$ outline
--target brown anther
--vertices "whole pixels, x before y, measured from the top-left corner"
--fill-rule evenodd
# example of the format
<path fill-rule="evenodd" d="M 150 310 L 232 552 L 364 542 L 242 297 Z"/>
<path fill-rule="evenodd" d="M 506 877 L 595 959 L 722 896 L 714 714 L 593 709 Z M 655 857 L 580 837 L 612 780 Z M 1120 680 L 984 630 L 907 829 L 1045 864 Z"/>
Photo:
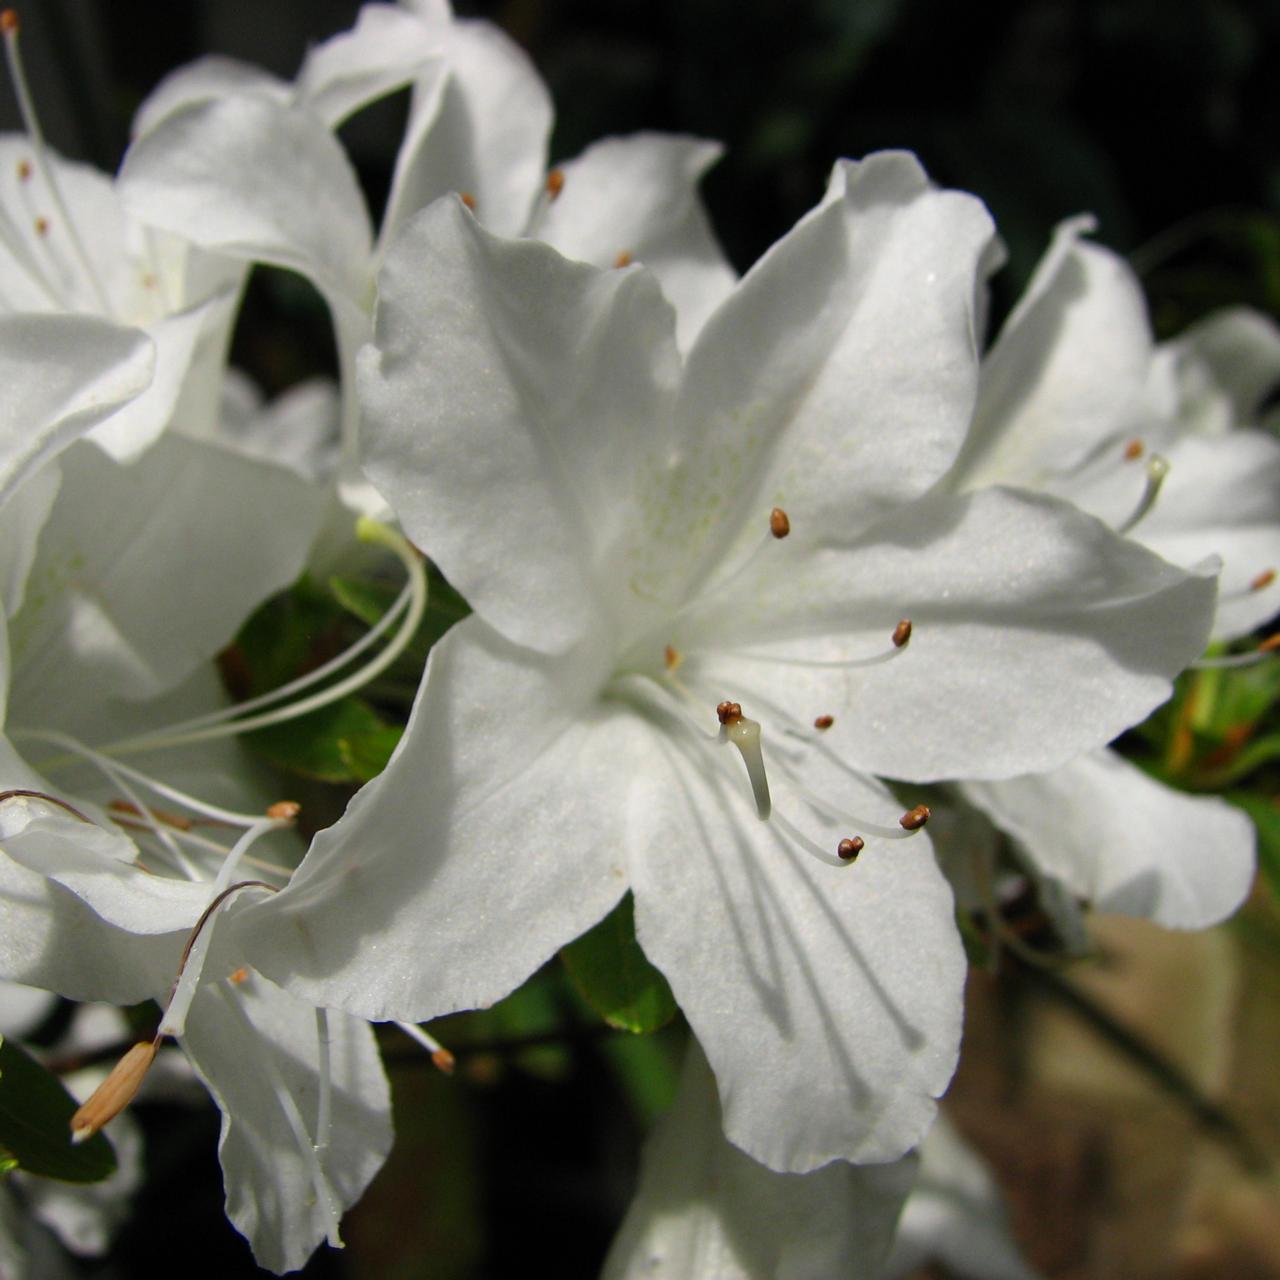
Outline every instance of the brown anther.
<path fill-rule="evenodd" d="M 34 229 L 37 234 L 43 237 L 47 234 L 50 228 L 49 220 L 43 216 L 38 216 L 35 220 L 34 225 Z"/>
<path fill-rule="evenodd" d="M 829 714 L 824 714 L 815 718 L 813 723 L 815 728 L 824 731 L 832 727 L 834 723 L 834 717 Z"/>
<path fill-rule="evenodd" d="M 1280 650 L 1280 633 L 1276 633 L 1261 641 L 1258 647 L 1259 651 L 1268 653 Z"/>
<path fill-rule="evenodd" d="M 910 641 L 912 634 L 912 624 L 910 620 L 902 619 L 896 626 L 892 634 L 892 643 L 897 648 L 902 648 Z"/>
<path fill-rule="evenodd" d="M 194 824 L 191 819 L 181 815 L 154 808 L 144 811 L 131 802 L 117 799 L 109 802 L 108 809 L 113 813 L 135 816 L 139 818 L 149 818 L 154 821 L 178 830 L 189 831 Z M 136 829 L 148 829 L 145 824 L 135 824 L 121 823 L 120 825 L 132 826 Z"/>
<path fill-rule="evenodd" d="M 1123 456 L 1126 461 L 1135 461 L 1141 458 L 1145 452 L 1145 446 L 1142 440 L 1136 438 L 1131 440 L 1124 446 Z"/>
<path fill-rule="evenodd" d="M 157 1053 L 159 1040 L 137 1043 L 129 1049 L 90 1097 L 72 1116 L 70 1123 L 72 1143 L 80 1143 L 89 1139 L 127 1107 L 136 1094 Z"/>
<path fill-rule="evenodd" d="M 1260 591 L 1271 585 L 1276 580 L 1277 574 L 1275 569 L 1269 568 L 1257 574 L 1249 583 L 1249 589 L 1252 591 Z"/>
<path fill-rule="evenodd" d="M 775 539 L 782 539 L 789 535 L 791 527 L 789 519 L 785 511 L 778 507 L 774 507 L 770 513 L 769 522 L 770 532 Z"/>
<path fill-rule="evenodd" d="M 445 1075 L 453 1075 L 456 1064 L 456 1059 L 450 1051 L 442 1047 L 431 1054 L 431 1060 L 434 1066 Z"/>
<path fill-rule="evenodd" d="M 549 200 L 554 201 L 562 192 L 565 182 L 565 177 L 563 171 L 557 167 L 548 172 L 545 187 L 546 193 Z"/>
<path fill-rule="evenodd" d="M 716 708 L 719 721 L 723 726 L 733 724 L 742 719 L 742 709 L 739 703 L 728 701 L 722 701 Z"/>
<path fill-rule="evenodd" d="M 297 802 L 289 800 L 283 800 L 274 803 L 267 808 L 267 818 L 279 821 L 290 821 L 296 817 L 301 809 L 301 805 Z"/>
<path fill-rule="evenodd" d="M 476 209 L 476 199 L 471 193 L 464 191 L 459 193 L 459 197 L 462 203 L 473 213 Z"/>
<path fill-rule="evenodd" d="M 18 162 L 17 169 L 17 175 L 20 181 L 26 182 L 30 180 L 33 173 L 33 169 L 30 161 L 23 159 Z"/>
<path fill-rule="evenodd" d="M 853 836 L 855 837 L 842 839 L 837 846 L 837 856 L 842 860 L 850 862 L 854 861 L 865 847 L 865 843 L 861 836 Z"/>
<path fill-rule="evenodd" d="M 666 671 L 673 671 L 680 665 L 682 658 L 679 652 L 671 645 L 669 644 L 664 647 L 664 660 Z"/>
<path fill-rule="evenodd" d="M 0 33 L 6 35 L 17 34 L 20 29 L 20 20 L 17 11 L 12 8 L 5 8 L 0 14 Z"/>
<path fill-rule="evenodd" d="M 923 804 L 918 804 L 899 819 L 899 826 L 908 831 L 915 831 L 925 826 L 931 815 L 929 808 Z"/>
<path fill-rule="evenodd" d="M 618 253 L 614 261 L 613 266 L 618 269 L 624 268 L 630 265 L 633 261 L 632 255 L 629 251 L 623 250 Z"/>
<path fill-rule="evenodd" d="M 250 977 L 250 969 L 246 966 L 241 966 L 229 975 L 228 981 L 238 986 L 244 983 Z"/>
<path fill-rule="evenodd" d="M 149 289 L 156 289 L 158 282 L 156 275 L 152 272 L 148 271 L 142 275 L 141 282 L 144 288 Z"/>

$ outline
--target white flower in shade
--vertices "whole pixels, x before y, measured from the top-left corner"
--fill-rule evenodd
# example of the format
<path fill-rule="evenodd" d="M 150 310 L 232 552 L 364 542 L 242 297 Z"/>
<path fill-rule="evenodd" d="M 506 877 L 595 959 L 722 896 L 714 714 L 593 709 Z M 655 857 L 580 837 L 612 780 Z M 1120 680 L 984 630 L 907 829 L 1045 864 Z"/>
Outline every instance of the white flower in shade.
<path fill-rule="evenodd" d="M 639 942 L 669 980 L 717 1075 L 729 1139 L 771 1168 L 807 1171 L 836 1158 L 892 1160 L 923 1135 L 955 1061 L 964 966 L 947 889 L 922 834 L 903 842 L 902 806 L 872 775 L 922 779 L 1050 766 L 1114 735 L 1167 695 L 1170 677 L 1204 644 L 1214 583 L 1172 568 L 1059 501 L 1001 491 L 954 498 L 932 492 L 960 448 L 977 387 L 972 308 L 991 247 L 991 222 L 976 199 L 933 190 L 911 156 L 888 154 L 837 167 L 827 199 L 764 257 L 679 355 L 673 313 L 650 273 L 569 263 L 545 244 L 490 236 L 457 200 L 436 203 L 400 237 L 381 277 L 377 340 L 361 366 L 370 478 L 476 612 L 436 646 L 406 733 L 389 767 L 314 844 L 287 891 L 240 914 L 244 941 L 262 968 L 300 994 L 376 1018 L 429 1016 L 495 1001 L 633 890 Z"/>
<path fill-rule="evenodd" d="M 130 459 L 146 448 L 176 416 L 192 435 L 211 430 L 217 407 L 217 390 L 243 267 L 238 261 L 213 258 L 178 238 L 146 227 L 125 214 L 114 180 L 88 166 L 63 160 L 44 141 L 18 53 L 18 19 L 6 8 L 0 18 L 10 72 L 26 127 L 25 134 L 0 137 L 0 314 L 39 312 L 93 314 L 113 323 L 144 330 L 154 345 L 154 372 L 148 386 L 93 431 L 92 439 L 116 458 Z"/>
<path fill-rule="evenodd" d="M 1213 638 L 1234 639 L 1267 621 L 1280 603 L 1280 441 L 1254 426 L 1266 395 L 1280 380 L 1280 332 L 1261 316 L 1241 311 L 1218 313 L 1170 344 L 1154 345 L 1139 283 L 1122 259 L 1081 238 L 1087 219 L 1065 223 L 986 359 L 973 431 L 947 484 L 966 492 L 991 484 L 1016 484 L 1064 496 L 1175 563 L 1192 566 L 1217 555 L 1223 563 Z M 1059 769 L 1011 780 L 967 782 L 961 793 L 1015 839 L 1031 864 L 1101 910 L 1144 916 L 1170 927 L 1201 928 L 1228 916 L 1246 896 L 1254 874 L 1254 831 L 1246 815 L 1216 797 L 1191 797 L 1163 787 L 1112 751 L 1085 754 Z"/>
<path fill-rule="evenodd" d="M 383 5 L 365 5 L 355 28 L 313 51 L 293 86 L 225 61 L 207 61 L 169 78 L 140 117 L 140 134 L 123 162 L 121 179 L 127 205 L 135 215 L 219 253 L 298 271 L 314 284 L 333 312 L 343 393 L 344 479 L 350 487 L 358 476 L 354 374 L 355 353 L 370 339 L 375 277 L 387 250 L 409 217 L 442 195 L 462 192 L 485 226 L 502 235 L 536 235 L 568 254 L 606 266 L 635 259 L 653 267 L 680 308 L 682 337 L 689 338 L 734 282 L 694 192 L 699 177 L 720 153 L 718 145 L 685 137 L 645 134 L 602 142 L 549 174 L 546 154 L 552 107 L 542 82 L 522 51 L 490 23 L 454 20 L 445 3 L 430 3 L 413 13 Z M 414 80 L 413 101 L 385 212 L 377 236 L 347 154 L 330 129 L 367 101 L 409 80 Z"/>
<path fill-rule="evenodd" d="M 338 1219 L 381 1165 L 391 1139 L 387 1088 L 370 1028 L 358 1019 L 315 1009 L 246 967 L 226 918 L 289 877 L 269 843 L 288 813 L 272 815 L 235 747 L 223 739 L 194 746 L 154 741 L 152 755 L 117 742 L 225 702 L 210 660 L 256 603 L 291 582 L 304 561 L 323 508 L 323 495 L 294 475 L 170 433 L 129 466 L 117 466 L 88 443 L 77 444 L 32 477 L 0 515 L 0 546 L 30 514 L 21 499 L 51 472 L 57 489 L 22 568 L 7 572 L 9 621 L 0 638 L 0 968 L 0 975 L 73 997 L 126 1004 L 152 998 L 167 1007 L 165 1021 L 223 1111 L 220 1146 L 229 1215 L 266 1267 L 279 1271 L 300 1267 L 321 1239 L 338 1240 Z M 116 1080 L 136 1086 L 151 1051 L 135 1049 Z M 188 957 L 183 949 L 209 910 Z"/>
<path fill-rule="evenodd" d="M 605 1262 L 602 1280 L 640 1280 L 647 1277 L 697 1277 L 701 1280 L 831 1280 L 875 1280 L 890 1247 L 896 1222 L 918 1166 L 914 1155 L 880 1166 L 853 1166 L 840 1162 L 806 1175 L 776 1173 L 750 1159 L 724 1139 L 714 1077 L 696 1042 L 690 1046 L 674 1105 L 657 1125 L 645 1148 L 638 1191 Z"/>

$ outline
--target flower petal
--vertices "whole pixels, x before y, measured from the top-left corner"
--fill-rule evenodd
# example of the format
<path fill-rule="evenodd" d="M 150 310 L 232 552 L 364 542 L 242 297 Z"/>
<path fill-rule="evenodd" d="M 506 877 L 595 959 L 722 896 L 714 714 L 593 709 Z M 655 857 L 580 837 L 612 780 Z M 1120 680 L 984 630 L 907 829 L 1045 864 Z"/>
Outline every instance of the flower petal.
<path fill-rule="evenodd" d="M 495 26 L 477 21 L 441 23 L 426 13 L 422 19 L 442 43 L 447 76 L 417 91 L 395 171 L 381 233 L 381 247 L 388 248 L 412 215 L 447 193 L 465 193 L 473 200 L 480 222 L 497 234 L 516 235 L 524 230 L 544 183 L 552 110 L 549 94 L 525 52 Z"/>
<path fill-rule="evenodd" d="M 642 1277 L 696 1277 L 700 1280 L 831 1280 L 876 1280 L 917 1164 L 909 1157 L 884 1167 L 837 1164 L 802 1177 L 773 1172 L 742 1154 L 723 1137 L 714 1078 L 699 1047 L 691 1043 L 676 1101 L 646 1144 L 639 1190 L 606 1260 L 603 1280 L 638 1280 Z"/>
<path fill-rule="evenodd" d="M 961 792 L 1018 842 L 1034 865 L 1092 904 L 1096 910 L 1145 917 L 1169 928 L 1202 929 L 1231 915 L 1245 898 L 1253 882 L 1255 831 L 1246 814 L 1214 796 L 1189 796 L 1161 785 L 1114 752 L 1101 749 L 1052 771 L 990 783 L 961 783 Z"/>
<path fill-rule="evenodd" d="M 325 1237 L 328 1221 L 304 1154 L 276 1095 L 264 1056 L 269 1055 L 313 1140 L 329 1145 L 317 1153 L 337 1200 L 337 1215 L 356 1201 L 384 1162 L 392 1142 L 389 1090 L 370 1026 L 344 1014 L 328 1014 L 332 1092 L 331 1124 L 327 1135 L 317 1135 L 319 1048 L 315 1011 L 255 973 L 233 988 L 221 982 L 200 989 L 189 1017 L 182 1046 L 223 1112 L 219 1151 L 224 1176 L 227 1216 L 249 1242 L 260 1265 L 278 1273 L 299 1269 Z"/>
<path fill-rule="evenodd" d="M 686 533 L 689 557 L 702 556 L 704 569 L 716 563 L 739 527 L 728 520 L 712 524 L 703 549 L 695 532 L 728 486 L 735 497 L 731 516 L 740 521 L 779 502 L 795 520 L 858 528 L 927 490 L 954 459 L 970 421 L 977 381 L 973 301 L 994 230 L 983 206 L 971 196 L 933 189 L 915 158 L 905 153 L 885 153 L 838 165 L 829 197 L 761 258 L 702 331 L 690 355 L 676 433 L 690 496 L 679 514 L 693 525 Z"/>
<path fill-rule="evenodd" d="M 956 490 L 1003 483 L 1040 487 L 1053 475 L 1080 462 L 1102 442 L 1136 420 L 1153 348 L 1142 289 L 1130 268 L 1118 256 L 1079 237 L 1093 226 L 1092 219 L 1078 218 L 1061 223 L 1028 288 L 983 363 L 981 388 L 973 426 L 948 484 Z"/>
<path fill-rule="evenodd" d="M 724 151 L 720 144 L 680 135 L 644 133 L 605 140 L 590 146 L 581 156 L 559 167 L 564 185 L 555 199 L 542 202 L 528 232 L 568 256 L 601 267 L 616 267 L 620 254 L 653 270 L 676 309 L 679 344 L 686 350 L 709 316 L 734 288 L 735 275 L 716 241 L 697 193 L 697 183 Z"/>
<path fill-rule="evenodd" d="M 1169 696 L 1171 677 L 1201 653 L 1213 611 L 1215 580 L 1174 568 L 1061 501 L 1042 495 L 996 488 L 958 497 L 931 495 L 841 547 L 825 530 L 806 542 L 800 529 L 758 558 L 759 571 L 737 582 L 732 600 L 711 600 L 670 639 L 677 649 L 705 653 L 702 669 L 716 680 L 720 697 L 762 698 L 803 722 L 820 712 L 836 716 L 827 739 L 843 759 L 871 773 L 919 781 L 1008 776 L 1052 767 L 1112 739 Z M 911 643 L 891 662 L 860 668 L 839 663 L 891 652 L 890 637 L 899 618 L 913 621 Z"/>
<path fill-rule="evenodd" d="M 130 136 L 135 139 L 152 132 L 166 119 L 188 108 L 223 98 L 257 94 L 286 106 L 294 93 L 289 84 L 254 64 L 221 55 L 209 55 L 197 59 L 171 72 L 160 81 L 139 107 L 132 122 Z"/>
<path fill-rule="evenodd" d="M 648 819 L 630 860 L 638 939 L 649 958 L 661 969 L 716 1071 L 728 1139 L 756 1160 L 781 1171 L 808 1172 L 834 1159 L 874 1162 L 896 1159 L 924 1136 L 954 1067 L 959 1042 L 965 960 L 954 925 L 952 895 L 922 834 L 906 842 L 873 840 L 851 866 L 826 866 L 797 847 L 775 824 L 757 818 L 744 777 L 726 776 L 704 758 L 718 747 L 690 744 L 689 752 L 672 753 L 666 770 L 647 769 L 631 811 Z M 886 790 L 817 758 L 805 766 L 806 787 L 852 812 L 892 823 L 902 809 Z M 791 800 L 789 820 L 834 854 L 840 837 L 856 834 L 839 820 Z"/>
<path fill-rule="evenodd" d="M 146 389 L 152 378 L 155 361 L 154 346 L 144 333 L 87 316 L 54 314 L 0 315 L 0 379 L 6 390 L 0 409 L 0 506 L 38 468 Z"/>
<path fill-rule="evenodd" d="M 416 219 L 397 243 L 381 276 L 375 349 L 362 352 L 360 376 L 367 472 L 415 542 L 426 550 L 485 620 L 515 641 L 546 651 L 565 650 L 598 616 L 612 573 L 599 567 L 603 557 L 634 526 L 642 460 L 659 450 L 677 368 L 671 311 L 648 272 L 602 272 L 566 261 L 544 244 L 499 240 L 485 232 L 457 201 L 443 201 Z"/>
<path fill-rule="evenodd" d="M 516 648 L 472 618 L 458 626 L 432 650 L 427 676 L 400 746 L 384 773 L 359 792 L 338 824 L 319 834 L 286 890 L 238 916 L 251 961 L 296 993 L 370 1017 L 421 1020 L 457 1009 L 486 1005 L 508 993 L 556 951 L 606 914 L 627 888 L 622 865 L 627 834 L 626 799 L 635 763 L 633 718 L 616 709 L 586 707 L 595 656 L 579 653 L 550 660 Z"/>

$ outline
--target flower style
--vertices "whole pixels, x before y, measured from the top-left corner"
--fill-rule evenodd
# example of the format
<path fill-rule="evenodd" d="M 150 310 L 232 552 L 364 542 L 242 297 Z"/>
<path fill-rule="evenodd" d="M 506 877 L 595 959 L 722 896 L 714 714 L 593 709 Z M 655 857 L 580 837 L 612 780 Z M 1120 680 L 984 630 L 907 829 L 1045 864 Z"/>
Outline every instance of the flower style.
<path fill-rule="evenodd" d="M 947 484 L 966 492 L 990 483 L 1015 484 L 1062 495 L 1173 562 L 1191 565 L 1217 555 L 1224 561 L 1212 635 L 1225 641 L 1264 624 L 1280 602 L 1274 567 L 1280 564 L 1280 441 L 1252 427 L 1268 389 L 1280 380 L 1280 332 L 1252 312 L 1230 311 L 1211 317 L 1175 342 L 1154 347 L 1139 284 L 1128 267 L 1112 253 L 1080 238 L 1089 221 L 1077 219 L 1061 226 L 1027 291 L 986 358 L 974 429 Z M 1192 797 L 1169 790 L 1110 750 L 1084 754 L 1055 771 L 1010 780 L 967 782 L 960 792 L 1016 840 L 1033 864 L 1100 909 L 1144 916 L 1170 927 L 1202 928 L 1231 914 L 1249 891 L 1254 869 L 1254 833 L 1249 818 L 1217 797 Z"/>
<path fill-rule="evenodd" d="M 803 1176 L 776 1173 L 752 1161 L 724 1139 L 714 1078 L 699 1046 L 690 1044 L 674 1105 L 657 1125 L 645 1148 L 638 1192 L 609 1251 L 602 1273 L 603 1280 L 664 1276 L 695 1276 L 702 1280 L 751 1280 L 766 1276 L 797 1280 L 825 1280 L 836 1275 L 852 1280 L 876 1280 L 890 1248 L 895 1226 L 919 1164 L 914 1154 L 884 1166 L 851 1166 L 840 1162 Z"/>
<path fill-rule="evenodd" d="M 903 843 L 899 803 L 869 773 L 919 779 L 1051 765 L 1112 736 L 1168 694 L 1168 677 L 1203 645 L 1213 581 L 1172 568 L 1056 500 L 998 491 L 957 498 L 930 492 L 959 449 L 977 390 L 972 309 L 991 246 L 991 222 L 976 199 L 933 190 L 911 156 L 888 154 L 837 167 L 827 198 L 761 261 L 706 323 L 682 363 L 671 310 L 648 271 L 571 264 L 544 244 L 491 237 L 458 201 L 441 201 L 415 220 L 390 255 L 381 280 L 376 344 L 361 364 L 370 478 L 476 612 L 437 645 L 398 754 L 311 849 L 287 890 L 238 917 L 254 963 L 301 995 L 375 1017 L 427 1017 L 496 1000 L 633 890 L 639 942 L 669 980 L 719 1079 L 729 1139 L 770 1167 L 806 1171 L 834 1159 L 893 1160 L 924 1133 L 955 1061 L 964 965 L 946 888 L 921 833 Z M 717 738 L 720 727 L 746 759 L 751 776 Z"/>
<path fill-rule="evenodd" d="M 327 1015 L 246 968 L 229 924 L 258 886 L 235 890 L 205 923 L 184 966 L 184 945 L 211 904 L 244 879 L 279 883 L 289 871 L 266 861 L 260 842 L 288 821 L 268 814 L 234 747 L 225 741 L 164 750 L 158 777 L 104 745 L 222 701 L 210 659 L 252 606 L 296 576 L 323 510 L 322 494 L 285 472 L 170 433 L 125 468 L 82 441 L 32 475 L 0 513 L 1 546 L 21 529 L 23 551 L 5 566 L 7 625 L 0 633 L 0 793 L 0 975 L 77 998 L 167 1003 L 166 1024 L 223 1110 L 221 1154 L 229 1214 L 266 1266 L 280 1271 L 300 1266 L 322 1238 L 337 1241 L 337 1219 L 379 1168 L 391 1142 L 388 1093 L 370 1028 L 349 1015 Z M 34 511 L 26 496 L 50 478 L 56 494 Z"/>

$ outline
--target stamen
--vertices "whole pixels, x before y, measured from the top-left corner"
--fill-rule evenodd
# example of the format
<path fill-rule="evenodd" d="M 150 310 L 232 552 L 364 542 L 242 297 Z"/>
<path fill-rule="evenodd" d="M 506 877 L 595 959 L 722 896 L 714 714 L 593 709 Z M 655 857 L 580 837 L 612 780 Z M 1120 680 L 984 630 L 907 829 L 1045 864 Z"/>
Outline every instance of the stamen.
<path fill-rule="evenodd" d="M 250 976 L 251 971 L 248 966 L 240 966 L 229 975 L 227 981 L 238 987 L 246 982 Z"/>
<path fill-rule="evenodd" d="M 473 213 L 476 211 L 477 203 L 475 197 L 469 192 L 463 191 L 458 193 L 461 201 L 465 207 Z"/>
<path fill-rule="evenodd" d="M 416 634 L 427 604 L 428 585 L 422 556 L 398 532 L 363 516 L 357 523 L 357 535 L 362 541 L 378 543 L 391 549 L 404 563 L 410 579 L 392 607 L 367 634 L 341 654 L 310 673 L 253 699 L 162 729 L 113 742 L 101 750 L 113 756 L 174 747 L 239 734 L 291 720 L 342 699 L 375 679 L 400 656 Z M 323 680 L 352 661 L 392 626 L 403 611 L 403 622 L 397 634 L 377 658 L 339 682 L 298 701 L 257 716 L 244 716 L 247 712 L 288 697 Z"/>
<path fill-rule="evenodd" d="M 814 722 L 814 728 L 823 731 L 830 729 L 834 723 L 834 717 L 829 714 L 823 714 L 815 718 Z"/>
<path fill-rule="evenodd" d="M 21 797 L 38 799 L 61 808 L 82 821 L 92 825 L 92 820 L 72 805 L 56 797 L 40 791 L 31 789 L 14 789 L 0 792 L 0 804 L 12 799 Z"/>
<path fill-rule="evenodd" d="M 563 190 L 565 182 L 565 176 L 562 170 L 558 168 L 553 168 L 547 174 L 545 190 L 548 201 L 555 201 Z"/>
<path fill-rule="evenodd" d="M 770 514 L 770 533 L 776 539 L 782 539 L 789 535 L 791 528 L 789 519 L 786 512 L 779 507 L 774 507 Z"/>
<path fill-rule="evenodd" d="M 1231 669 L 1255 665 L 1267 659 L 1280 650 L 1280 633 L 1275 633 L 1260 642 L 1256 648 L 1245 653 L 1207 657 L 1203 657 L 1191 663 L 1190 668 L 1196 670 Z"/>
<path fill-rule="evenodd" d="M 198 988 L 213 929 L 205 933 L 205 927 L 219 907 L 234 894 L 246 888 L 261 888 L 273 893 L 278 892 L 276 887 L 261 881 L 242 881 L 227 887 L 211 898 L 189 935 L 180 958 L 177 978 L 161 1022 L 157 1030 L 157 1038 L 167 1035 L 178 1037 L 184 1033 L 186 1017 Z"/>
<path fill-rule="evenodd" d="M 395 1025 L 404 1033 L 429 1052 L 433 1065 L 445 1075 L 452 1075 L 455 1069 L 456 1061 L 453 1054 L 422 1028 L 415 1024 L 395 1020 Z"/>
<path fill-rule="evenodd" d="M 1135 438 L 1127 443 L 1124 448 L 1123 456 L 1126 461 L 1135 461 L 1141 458 L 1145 451 L 1145 445 L 1141 439 Z"/>
<path fill-rule="evenodd" d="M 839 843 L 837 850 L 837 856 L 843 861 L 850 862 L 854 861 L 865 847 L 865 842 L 859 835 L 854 837 L 842 839 Z"/>
<path fill-rule="evenodd" d="M 152 1041 L 139 1042 L 130 1048 L 70 1120 L 71 1142 L 78 1145 L 89 1139 L 124 1110 L 136 1095 L 160 1047 L 161 1038 L 158 1034 Z"/>
<path fill-rule="evenodd" d="M 740 705 L 733 702 L 721 702 L 716 709 L 721 725 L 720 740 L 736 747 L 744 762 L 756 804 L 758 817 L 766 821 L 771 816 L 772 804 L 760 744 L 761 728 L 759 723 L 744 716 Z"/>
<path fill-rule="evenodd" d="M 622 269 L 632 264 L 633 260 L 632 254 L 626 250 L 621 250 L 614 259 L 613 266 L 616 269 Z"/>
<path fill-rule="evenodd" d="M 37 216 L 34 222 L 34 229 L 37 235 L 43 237 L 47 236 L 50 228 L 50 224 L 48 218 L 43 216 Z"/>
<path fill-rule="evenodd" d="M 1255 576 L 1249 583 L 1249 591 L 1258 592 L 1263 590 L 1269 586 L 1276 580 L 1277 572 L 1274 568 L 1268 568 Z"/>
<path fill-rule="evenodd" d="M 18 178 L 22 182 L 28 182 L 32 176 L 33 170 L 30 162 L 24 159 L 18 162 L 17 169 Z"/>
<path fill-rule="evenodd" d="M 1169 471 L 1169 463 L 1163 455 L 1151 454 L 1146 465 L 1146 481 L 1143 493 L 1135 509 L 1125 521 L 1116 528 L 1116 532 L 1123 535 L 1132 531 L 1154 506 L 1164 481 Z"/>
<path fill-rule="evenodd" d="M 39 171 L 55 210 L 66 230 L 68 240 L 103 314 L 114 314 L 111 304 L 65 204 L 48 153 L 28 85 L 18 45 L 20 23 L 16 10 L 9 8 L 0 13 L 0 33 L 3 37 L 6 57 L 15 95 L 26 131 L 31 141 L 35 166 Z M 47 220 L 37 220 L 37 233 L 43 235 L 48 229 Z"/>
<path fill-rule="evenodd" d="M 274 1094 L 306 1165 L 318 1202 L 323 1206 L 326 1222 L 326 1240 L 332 1248 L 343 1248 L 339 1231 L 339 1217 L 338 1202 L 322 1164 L 321 1157 L 275 1059 L 273 1046 L 269 1042 L 263 1044 L 261 1062 Z M 235 988 L 219 983 L 216 989 L 223 1000 L 234 1012 L 250 1036 L 262 1039 L 243 1007 Z"/>
<path fill-rule="evenodd" d="M 318 1006 L 314 1010 L 317 1035 L 319 1084 L 314 1149 L 319 1157 L 328 1149 L 331 1130 L 332 1098 L 331 1059 L 331 1044 L 327 1010 Z"/>
<path fill-rule="evenodd" d="M 682 661 L 682 655 L 671 645 L 669 644 L 664 647 L 664 661 L 665 669 L 669 672 L 673 672 L 678 668 Z"/>
<path fill-rule="evenodd" d="M 882 664 L 899 656 L 905 652 L 912 635 L 912 623 L 905 619 L 897 624 L 891 635 L 891 647 L 886 651 L 867 657 L 824 660 L 790 655 L 767 653 L 751 650 L 727 648 L 723 650 L 754 661 L 802 666 L 811 668 L 858 669 Z"/>
<path fill-rule="evenodd" d="M 914 832 L 924 827 L 931 816 L 930 808 L 923 804 L 917 804 L 899 819 L 899 824 L 906 832 Z"/>

